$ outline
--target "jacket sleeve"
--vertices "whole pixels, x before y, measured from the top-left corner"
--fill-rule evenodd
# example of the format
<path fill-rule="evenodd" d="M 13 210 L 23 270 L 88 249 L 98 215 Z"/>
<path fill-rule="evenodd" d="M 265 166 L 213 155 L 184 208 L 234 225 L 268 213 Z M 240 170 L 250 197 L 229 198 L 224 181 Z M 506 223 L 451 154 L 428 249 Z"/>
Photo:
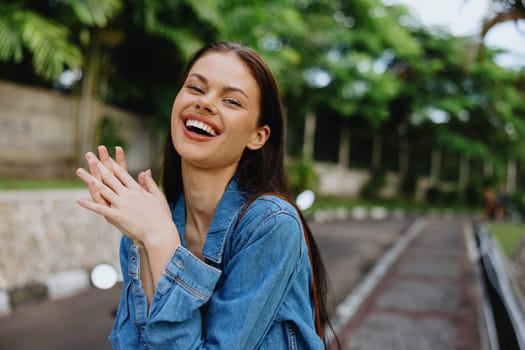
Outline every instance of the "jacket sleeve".
<path fill-rule="evenodd" d="M 272 325 L 284 297 L 297 271 L 298 262 L 302 253 L 301 245 L 302 229 L 297 219 L 286 212 L 277 212 L 267 216 L 260 216 L 259 220 L 247 220 L 247 224 L 240 224 L 232 244 L 231 254 L 222 272 L 206 264 L 194 256 L 184 248 L 177 249 L 157 287 L 157 291 L 152 304 L 150 317 L 147 326 L 148 343 L 155 349 L 256 349 Z M 207 303 L 207 311 L 203 321 L 200 308 Z"/>

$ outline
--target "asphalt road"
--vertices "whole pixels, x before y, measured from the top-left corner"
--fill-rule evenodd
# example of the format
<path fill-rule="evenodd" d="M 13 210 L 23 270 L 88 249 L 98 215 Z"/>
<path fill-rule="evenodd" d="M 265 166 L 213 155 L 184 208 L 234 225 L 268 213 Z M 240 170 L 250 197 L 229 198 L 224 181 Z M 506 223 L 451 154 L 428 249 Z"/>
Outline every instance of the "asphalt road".
<path fill-rule="evenodd" d="M 111 313 L 117 304 L 120 291 L 120 284 L 109 290 L 101 290 L 91 289 L 71 297 L 53 301 L 49 300 L 19 307 L 8 316 L 0 318 L 0 349 L 19 350 L 31 349 L 50 350 L 98 350 L 111 349 L 107 337 L 113 321 Z M 323 256 L 333 290 L 334 304 L 341 301 L 352 289 L 383 253 L 402 233 L 409 226 L 410 219 L 397 220 L 367 221 L 339 221 L 320 224 L 312 223 L 311 227 Z"/>

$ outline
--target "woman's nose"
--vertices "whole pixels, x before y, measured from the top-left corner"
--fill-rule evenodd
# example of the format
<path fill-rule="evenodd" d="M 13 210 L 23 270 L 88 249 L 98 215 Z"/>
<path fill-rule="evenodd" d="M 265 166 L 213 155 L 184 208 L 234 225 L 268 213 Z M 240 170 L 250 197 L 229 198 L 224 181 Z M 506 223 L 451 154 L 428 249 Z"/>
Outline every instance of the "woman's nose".
<path fill-rule="evenodd" d="M 213 103 L 210 99 L 209 97 L 201 97 L 196 101 L 195 105 L 195 109 L 204 111 L 208 113 L 214 113 L 216 110 Z"/>

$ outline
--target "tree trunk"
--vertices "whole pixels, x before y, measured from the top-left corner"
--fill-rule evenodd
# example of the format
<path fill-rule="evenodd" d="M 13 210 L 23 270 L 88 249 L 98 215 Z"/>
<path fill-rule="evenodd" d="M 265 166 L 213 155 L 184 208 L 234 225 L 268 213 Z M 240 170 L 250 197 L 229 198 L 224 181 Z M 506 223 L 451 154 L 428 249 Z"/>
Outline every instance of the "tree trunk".
<path fill-rule="evenodd" d="M 376 169 L 381 167 L 382 161 L 382 148 L 383 138 L 381 133 L 377 131 L 374 134 L 373 138 L 372 149 L 372 167 Z"/>
<path fill-rule="evenodd" d="M 339 166 L 346 168 L 349 166 L 350 153 L 351 143 L 351 131 L 349 125 L 343 124 L 341 130 L 339 147 L 339 151 L 338 162 Z"/>
<path fill-rule="evenodd" d="M 436 147 L 435 146 L 432 150 L 431 159 L 430 180 L 431 187 L 432 186 L 434 186 L 438 184 L 440 180 L 440 173 L 442 161 L 442 150 Z"/>
<path fill-rule="evenodd" d="M 409 164 L 409 145 L 408 141 L 404 135 L 400 135 L 399 146 L 400 144 L 399 157 L 399 180 L 401 181 L 406 178 L 407 174 L 408 174 Z"/>
<path fill-rule="evenodd" d="M 469 177 L 469 159 L 462 155 L 460 156 L 459 177 L 458 182 L 458 186 L 461 190 L 465 189 L 468 183 Z"/>
<path fill-rule="evenodd" d="M 303 152 L 303 159 L 307 161 L 312 161 L 314 154 L 315 137 L 316 125 L 316 114 L 310 111 L 306 113 L 304 129 Z"/>
<path fill-rule="evenodd" d="M 85 58 L 85 62 L 82 73 L 82 78 L 80 92 L 77 128 L 78 152 L 78 161 L 79 165 L 84 165 L 84 156 L 87 151 L 92 151 L 94 147 L 95 137 L 95 129 L 98 119 L 98 101 L 96 92 L 98 77 L 100 69 L 100 39 L 97 30 L 91 32 L 92 36 L 89 44 L 86 50 Z"/>

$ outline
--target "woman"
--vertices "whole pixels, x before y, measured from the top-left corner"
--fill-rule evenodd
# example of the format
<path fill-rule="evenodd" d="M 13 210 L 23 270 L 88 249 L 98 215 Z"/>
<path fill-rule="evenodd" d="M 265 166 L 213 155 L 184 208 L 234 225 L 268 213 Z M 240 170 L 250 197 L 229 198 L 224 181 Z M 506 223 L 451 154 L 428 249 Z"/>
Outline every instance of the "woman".
<path fill-rule="evenodd" d="M 124 283 L 116 320 L 110 338 L 114 348 L 123 349 L 323 349 L 322 330 L 328 320 L 324 299 L 326 292 L 325 274 L 318 251 L 300 213 L 288 200 L 289 190 L 284 167 L 284 140 L 283 119 L 277 85 L 269 68 L 253 50 L 236 43 L 212 43 L 198 51 L 188 65 L 183 84 L 173 103 L 170 130 L 166 141 L 162 179 L 164 194 L 160 191 L 148 171 L 139 174 L 137 183 L 126 171 L 124 152 L 118 147 L 113 161 L 104 147 L 99 147 L 99 159 L 92 153 L 87 154 L 89 172 L 78 168 L 77 175 L 87 183 L 92 200 L 80 199 L 80 205 L 103 216 L 123 232 L 120 254 Z"/>

